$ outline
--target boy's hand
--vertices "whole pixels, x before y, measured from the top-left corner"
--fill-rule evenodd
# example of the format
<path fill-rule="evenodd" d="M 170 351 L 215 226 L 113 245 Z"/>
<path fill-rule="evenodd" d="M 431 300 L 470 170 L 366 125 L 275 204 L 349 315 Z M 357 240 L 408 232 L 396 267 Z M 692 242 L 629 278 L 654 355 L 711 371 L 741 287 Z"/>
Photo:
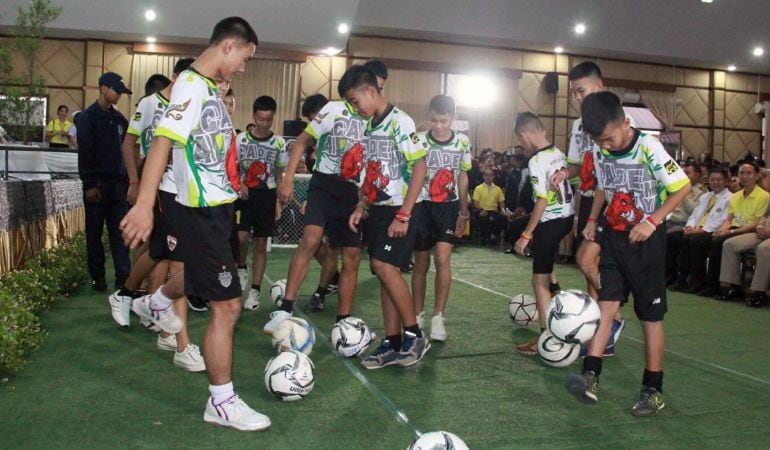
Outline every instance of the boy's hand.
<path fill-rule="evenodd" d="M 153 226 L 153 213 L 152 209 L 144 205 L 139 204 L 131 208 L 120 223 L 120 227 L 125 245 L 132 249 L 137 247 L 148 239 Z"/>
<path fill-rule="evenodd" d="M 350 230 L 357 233 L 358 231 L 358 226 L 362 218 L 363 214 L 363 209 L 358 205 L 350 216 L 348 224 Z"/>
<path fill-rule="evenodd" d="M 294 190 L 294 185 L 293 181 L 286 178 L 284 178 L 281 182 L 278 188 L 278 199 L 281 203 L 285 205 L 291 198 L 293 194 Z"/>
<path fill-rule="evenodd" d="M 467 221 L 467 216 L 458 215 L 458 217 L 456 223 L 454 235 L 457 238 L 461 238 L 463 237 Z"/>
<path fill-rule="evenodd" d="M 102 198 L 100 189 L 98 187 L 94 187 L 85 191 L 85 193 L 86 201 L 90 203 L 96 203 L 100 202 Z"/>
<path fill-rule="evenodd" d="M 647 221 L 643 221 L 636 224 L 632 229 L 629 235 L 629 241 L 633 243 L 645 241 L 652 235 L 655 230 L 653 226 Z"/>
<path fill-rule="evenodd" d="M 249 191 L 248 187 L 245 186 L 245 183 L 241 183 L 239 189 L 239 198 L 243 200 L 248 200 L 249 196 Z"/>
<path fill-rule="evenodd" d="M 388 237 L 393 238 L 401 238 L 406 236 L 408 228 L 408 224 L 400 221 L 394 218 L 393 220 L 388 228 L 387 233 Z"/>
<path fill-rule="evenodd" d="M 530 241 L 527 239 L 520 237 L 517 241 L 514 247 L 515 252 L 520 255 L 524 256 L 525 255 L 525 251 Z"/>
<path fill-rule="evenodd" d="M 549 181 L 550 184 L 549 189 L 552 191 L 559 191 L 560 187 L 564 182 L 567 176 L 567 172 L 566 169 L 561 169 L 554 173 L 551 177 Z"/>
<path fill-rule="evenodd" d="M 127 192 L 127 200 L 130 205 L 134 205 L 136 202 L 138 194 L 138 190 L 139 186 L 138 183 L 132 183 L 134 184 L 129 184 L 129 186 Z"/>
<path fill-rule="evenodd" d="M 589 241 L 594 241 L 596 236 L 596 223 L 593 221 L 588 221 L 585 226 L 583 230 L 582 234 L 584 238 L 585 239 Z"/>

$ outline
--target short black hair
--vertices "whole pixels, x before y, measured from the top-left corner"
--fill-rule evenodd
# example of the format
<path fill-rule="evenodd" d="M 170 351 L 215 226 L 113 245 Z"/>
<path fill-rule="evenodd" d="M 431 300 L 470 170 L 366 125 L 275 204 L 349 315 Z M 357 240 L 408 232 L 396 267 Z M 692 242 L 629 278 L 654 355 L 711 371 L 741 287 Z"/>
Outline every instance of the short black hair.
<path fill-rule="evenodd" d="M 625 114 L 620 100 L 618 96 L 610 92 L 604 91 L 591 94 L 585 97 L 581 104 L 581 114 L 583 129 L 591 135 L 598 136 L 603 133 L 608 124 L 622 122 L 625 118 Z"/>
<path fill-rule="evenodd" d="M 375 59 L 365 62 L 364 66 L 371 70 L 378 77 L 382 78 L 386 80 L 388 79 L 388 70 L 386 65 L 382 61 Z"/>
<path fill-rule="evenodd" d="M 62 104 L 57 107 L 57 113 L 63 109 L 69 111 L 69 107 L 66 105 Z"/>
<path fill-rule="evenodd" d="M 233 96 L 234 98 L 234 92 L 232 88 L 228 88 L 228 89 L 224 97 L 228 97 Z"/>
<path fill-rule="evenodd" d="M 253 123 L 249 123 L 245 128 L 248 130 L 249 128 L 254 127 L 257 125 Z"/>
<path fill-rule="evenodd" d="M 173 71 L 173 75 L 178 75 L 182 72 L 190 67 L 195 60 L 194 58 L 180 58 L 175 64 Z"/>
<path fill-rule="evenodd" d="M 371 86 L 379 90 L 375 73 L 370 69 L 362 65 L 354 65 L 347 69 L 338 83 L 338 92 L 341 98 L 345 98 L 345 94 L 350 90 L 366 86 Z"/>
<path fill-rule="evenodd" d="M 709 174 L 717 173 L 722 175 L 726 180 L 730 177 L 728 169 L 723 166 L 719 165 L 713 167 L 709 169 Z"/>
<path fill-rule="evenodd" d="M 576 65 L 569 71 L 568 76 L 568 80 L 572 81 L 585 78 L 594 76 L 602 80 L 602 75 L 601 70 L 597 64 L 592 61 L 586 61 Z"/>
<path fill-rule="evenodd" d="M 445 114 L 454 115 L 456 111 L 456 107 L 454 99 L 450 96 L 446 95 L 435 95 L 430 101 L 429 110 L 439 114 Z"/>
<path fill-rule="evenodd" d="M 758 164 L 754 161 L 745 160 L 739 163 L 739 168 L 743 165 L 749 165 L 753 167 L 756 174 L 760 174 L 760 168 Z"/>
<path fill-rule="evenodd" d="M 538 116 L 531 112 L 523 112 L 518 114 L 514 126 L 514 132 L 518 134 L 518 133 L 526 131 L 537 131 L 545 129 L 541 121 Z"/>
<path fill-rule="evenodd" d="M 270 111 L 275 112 L 277 109 L 277 104 L 274 98 L 267 96 L 261 96 L 254 100 L 253 107 L 253 113 L 256 113 L 258 111 Z"/>
<path fill-rule="evenodd" d="M 324 95 L 320 94 L 315 94 L 306 98 L 302 106 L 301 113 L 303 117 L 307 118 L 314 114 L 317 114 L 329 101 Z"/>
<path fill-rule="evenodd" d="M 249 23 L 243 18 L 234 16 L 223 19 L 216 24 L 212 33 L 209 44 L 214 45 L 225 39 L 232 38 L 247 43 L 252 43 L 258 46 L 258 38 L 256 33 Z"/>
<path fill-rule="evenodd" d="M 145 92 L 145 96 L 149 96 L 161 91 L 167 87 L 171 82 L 169 78 L 164 75 L 160 74 L 152 74 L 147 80 L 144 88 Z"/>

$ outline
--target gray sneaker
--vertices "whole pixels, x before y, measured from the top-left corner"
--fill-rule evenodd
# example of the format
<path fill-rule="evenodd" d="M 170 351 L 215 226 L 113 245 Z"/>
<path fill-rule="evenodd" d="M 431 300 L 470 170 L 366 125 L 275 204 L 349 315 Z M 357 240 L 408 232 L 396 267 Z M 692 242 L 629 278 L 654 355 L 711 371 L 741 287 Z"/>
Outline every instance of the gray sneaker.
<path fill-rule="evenodd" d="M 587 371 L 580 374 L 568 374 L 565 385 L 567 391 L 575 395 L 581 402 L 588 404 L 594 404 L 598 402 L 598 388 L 599 382 L 598 378 L 593 371 Z"/>
<path fill-rule="evenodd" d="M 379 369 L 388 366 L 398 364 L 399 358 L 399 353 L 390 347 L 390 341 L 383 339 L 380 345 L 377 349 L 361 362 L 362 366 L 368 369 Z"/>
<path fill-rule="evenodd" d="M 632 410 L 632 415 L 639 417 L 647 417 L 655 415 L 666 406 L 663 400 L 663 394 L 655 388 L 644 386 L 641 390 L 639 399 L 633 407 Z"/>
<path fill-rule="evenodd" d="M 402 349 L 399 355 L 398 364 L 405 367 L 415 364 L 421 360 L 431 347 L 428 337 L 424 335 L 419 338 L 414 334 L 408 331 L 404 333 L 404 339 Z"/>
<path fill-rule="evenodd" d="M 325 297 L 320 295 L 316 291 L 312 296 L 307 304 L 303 308 L 305 312 L 318 312 L 323 311 L 325 304 Z"/>

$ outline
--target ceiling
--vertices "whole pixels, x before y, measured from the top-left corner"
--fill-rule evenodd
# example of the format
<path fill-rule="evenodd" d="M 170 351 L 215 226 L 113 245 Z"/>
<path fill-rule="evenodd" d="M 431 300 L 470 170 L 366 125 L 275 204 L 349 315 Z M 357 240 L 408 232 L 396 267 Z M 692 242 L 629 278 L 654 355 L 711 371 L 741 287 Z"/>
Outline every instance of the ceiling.
<path fill-rule="evenodd" d="M 344 48 L 347 37 L 336 30 L 340 21 L 350 24 L 352 33 L 550 51 L 559 44 L 566 53 L 722 69 L 733 63 L 743 72 L 770 73 L 770 0 L 714 0 L 710 5 L 698 0 L 334 0 L 223 0 L 215 2 L 199 0 L 103 0 L 88 2 L 81 0 L 57 0 L 65 11 L 51 27 L 54 36 L 140 41 L 151 34 L 164 43 L 204 43 L 217 19 L 238 14 L 251 22 L 260 37 L 260 46 L 314 52 L 329 47 Z M 13 24 L 16 9 L 8 1 L 0 5 L 1 25 Z M 146 8 L 155 9 L 158 18 L 152 23 L 143 19 Z M 588 28 L 582 36 L 575 35 L 573 28 L 580 21 Z M 763 46 L 766 55 L 757 58 L 751 54 L 755 46 Z"/>

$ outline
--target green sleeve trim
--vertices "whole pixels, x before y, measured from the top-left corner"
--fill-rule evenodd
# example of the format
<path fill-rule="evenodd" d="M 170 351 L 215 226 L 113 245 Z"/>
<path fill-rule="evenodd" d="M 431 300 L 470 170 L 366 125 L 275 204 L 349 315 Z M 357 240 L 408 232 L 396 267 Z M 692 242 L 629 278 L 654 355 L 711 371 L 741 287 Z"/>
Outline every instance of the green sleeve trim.
<path fill-rule="evenodd" d="M 427 151 L 423 148 L 420 148 L 418 151 L 411 153 L 405 155 L 407 161 L 412 162 L 425 157 L 427 155 Z"/>
<path fill-rule="evenodd" d="M 582 165 L 582 161 L 576 161 L 569 158 L 567 158 L 567 160 L 568 164 L 581 165 Z"/>
<path fill-rule="evenodd" d="M 132 127 L 129 127 L 127 131 L 127 134 L 131 134 L 136 136 L 141 137 L 141 132 Z"/>
<path fill-rule="evenodd" d="M 666 190 L 671 193 L 677 192 L 685 186 L 690 183 L 689 178 L 685 178 L 676 182 L 666 186 Z"/>
<path fill-rule="evenodd" d="M 308 124 L 304 131 L 312 137 L 317 141 L 319 138 L 318 134 L 316 132 L 312 127 L 311 124 Z"/>
<path fill-rule="evenodd" d="M 155 133 L 155 138 L 160 136 L 165 137 L 169 139 L 182 145 L 187 145 L 188 139 L 181 136 L 166 128 L 158 128 Z"/>

